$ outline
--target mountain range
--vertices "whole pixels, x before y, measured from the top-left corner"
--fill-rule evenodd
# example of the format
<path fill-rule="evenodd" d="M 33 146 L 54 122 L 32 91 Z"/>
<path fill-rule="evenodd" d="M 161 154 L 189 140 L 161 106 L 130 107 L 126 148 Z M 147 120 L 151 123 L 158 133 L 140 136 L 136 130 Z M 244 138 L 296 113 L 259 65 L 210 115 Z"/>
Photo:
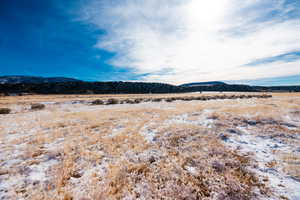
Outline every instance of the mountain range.
<path fill-rule="evenodd" d="M 189 83 L 180 85 L 178 86 L 185 87 L 190 87 L 205 86 L 209 86 L 222 85 L 226 85 L 226 83 L 218 81 L 212 81 L 210 82 L 201 82 Z"/>
<path fill-rule="evenodd" d="M 300 92 L 300 86 L 273 86 L 269 87 L 232 84 L 228 84 L 219 81 L 190 83 L 184 84 L 178 86 L 169 84 L 161 83 L 131 82 L 90 82 L 82 81 L 77 79 L 61 77 L 52 77 L 48 78 L 29 76 L 2 76 L 0 79 L 0 93 L 5 95 L 30 93 L 31 94 L 132 94 L 155 93 L 173 93 L 196 92 L 209 91 L 232 92 Z"/>
<path fill-rule="evenodd" d="M 71 78 L 59 77 L 46 77 L 28 76 L 0 76 L 0 84 L 10 84 L 29 83 L 37 84 L 44 83 L 57 83 L 74 82 L 83 82 L 80 80 Z"/>

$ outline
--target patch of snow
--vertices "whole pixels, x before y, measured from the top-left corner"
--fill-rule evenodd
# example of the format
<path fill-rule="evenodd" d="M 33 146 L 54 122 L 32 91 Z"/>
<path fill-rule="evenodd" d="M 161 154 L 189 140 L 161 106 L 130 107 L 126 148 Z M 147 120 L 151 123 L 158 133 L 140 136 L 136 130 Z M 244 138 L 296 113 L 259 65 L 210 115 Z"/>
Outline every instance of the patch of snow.
<path fill-rule="evenodd" d="M 197 169 L 197 168 L 189 166 L 185 166 L 185 169 L 190 173 L 193 175 L 197 175 L 198 174 Z"/>
<path fill-rule="evenodd" d="M 54 105 L 58 103 L 56 102 L 41 102 L 41 104 L 50 105 Z"/>
<path fill-rule="evenodd" d="M 189 114 L 184 114 L 176 116 L 166 121 L 165 123 L 170 124 L 176 123 L 180 123 L 187 124 L 204 126 L 209 128 L 213 128 L 212 127 L 214 123 L 214 119 L 209 119 L 210 114 L 213 113 L 214 110 L 210 109 L 205 109 L 201 111 L 201 112 Z M 193 115 L 197 115 L 196 118 L 197 116 L 196 120 L 190 120 L 189 117 Z"/>
<path fill-rule="evenodd" d="M 156 135 L 157 135 L 158 131 L 153 128 L 149 127 L 152 125 L 153 127 L 153 124 L 149 123 L 151 124 L 146 125 L 141 129 L 140 134 L 144 136 L 146 140 L 146 141 L 151 142 L 153 142 Z"/>
<path fill-rule="evenodd" d="M 124 131 L 124 126 L 123 125 L 119 125 L 117 126 L 112 129 L 112 133 L 106 137 L 114 137 L 118 135 L 123 129 Z"/>
<path fill-rule="evenodd" d="M 42 182 L 47 180 L 48 178 L 47 173 L 46 173 L 49 168 L 54 165 L 58 163 L 58 161 L 53 159 L 50 160 L 45 162 L 42 162 L 36 165 L 31 165 L 30 167 L 30 171 L 29 176 L 28 178 L 33 181 L 40 181 Z"/>
<path fill-rule="evenodd" d="M 284 121 L 290 124 L 300 127 L 300 117 L 299 119 L 291 117 L 290 115 L 284 115 L 283 118 Z M 286 127 L 289 129 L 293 130 L 297 130 L 297 127 Z"/>
<path fill-rule="evenodd" d="M 248 129 L 242 127 L 238 127 L 242 134 L 238 135 L 231 135 L 229 139 L 226 141 L 226 145 L 227 145 L 234 149 L 238 149 L 242 153 L 248 154 L 249 153 L 253 153 L 255 159 L 258 163 L 258 168 L 250 169 L 262 177 L 268 177 L 269 181 L 269 185 L 273 188 L 274 192 L 279 196 L 282 195 L 287 197 L 291 200 L 300 200 L 300 182 L 293 179 L 282 172 L 281 172 L 280 168 L 278 169 L 271 168 L 266 166 L 267 163 L 278 160 L 277 156 L 272 152 L 275 150 L 279 150 L 283 152 L 289 152 L 293 149 L 290 145 L 282 143 L 270 138 L 263 138 L 251 133 Z"/>
<path fill-rule="evenodd" d="M 58 139 L 51 143 L 46 143 L 44 144 L 44 148 L 48 150 L 46 151 L 53 151 L 57 150 L 56 151 L 61 148 L 63 148 L 63 146 L 64 138 L 58 138 Z"/>

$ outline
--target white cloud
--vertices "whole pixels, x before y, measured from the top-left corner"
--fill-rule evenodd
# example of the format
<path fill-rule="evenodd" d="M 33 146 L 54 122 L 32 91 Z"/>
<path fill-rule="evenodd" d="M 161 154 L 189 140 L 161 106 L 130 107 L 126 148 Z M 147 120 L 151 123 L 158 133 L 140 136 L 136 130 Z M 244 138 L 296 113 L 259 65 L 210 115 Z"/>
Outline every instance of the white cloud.
<path fill-rule="evenodd" d="M 275 62 L 254 67 L 244 65 L 258 59 L 275 56 L 286 53 L 300 50 L 300 19 L 287 17 L 289 13 L 299 11 L 296 5 L 286 5 L 284 0 L 211 0 L 207 1 L 193 0 L 93 0 L 88 2 L 82 8 L 82 20 L 95 25 L 107 33 L 99 39 L 96 47 L 117 53 L 116 57 L 111 60 L 111 64 L 120 67 L 126 67 L 134 69 L 137 74 L 151 73 L 143 78 L 149 81 L 160 81 L 172 83 L 182 83 L 196 81 L 253 79 L 300 74 L 300 60 L 288 63 L 280 62 Z M 170 73 L 157 73 L 166 70 Z"/>

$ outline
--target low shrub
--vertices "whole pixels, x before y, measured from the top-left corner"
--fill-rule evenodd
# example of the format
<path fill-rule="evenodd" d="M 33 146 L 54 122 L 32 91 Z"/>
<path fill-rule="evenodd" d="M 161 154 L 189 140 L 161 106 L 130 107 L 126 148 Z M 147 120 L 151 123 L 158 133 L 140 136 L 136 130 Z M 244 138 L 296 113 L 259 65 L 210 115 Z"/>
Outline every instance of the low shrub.
<path fill-rule="evenodd" d="M 185 97 L 181 100 L 186 101 L 193 101 L 195 99 L 192 97 Z"/>
<path fill-rule="evenodd" d="M 136 99 L 133 101 L 137 104 L 142 102 L 144 100 L 142 99 Z"/>
<path fill-rule="evenodd" d="M 156 98 L 152 99 L 152 102 L 161 102 L 162 100 L 162 98 Z"/>
<path fill-rule="evenodd" d="M 167 102 L 173 102 L 174 101 L 173 98 L 168 98 L 164 100 Z"/>
<path fill-rule="evenodd" d="M 127 102 L 125 100 L 121 100 L 120 99 L 119 104 L 125 104 Z"/>
<path fill-rule="evenodd" d="M 9 114 L 11 111 L 11 109 L 7 108 L 0 108 L 0 114 Z"/>
<path fill-rule="evenodd" d="M 45 108 L 45 105 L 44 104 L 36 103 L 31 105 L 31 110 L 41 110 Z"/>
<path fill-rule="evenodd" d="M 108 99 L 106 103 L 106 105 L 111 105 L 120 103 L 119 102 L 119 100 L 117 99 Z"/>
<path fill-rule="evenodd" d="M 126 104 L 134 104 L 135 102 L 133 100 L 129 99 L 125 99 L 124 102 Z"/>
<path fill-rule="evenodd" d="M 93 103 L 90 104 L 95 105 L 103 105 L 104 103 L 104 101 L 99 99 L 97 99 L 91 102 Z"/>

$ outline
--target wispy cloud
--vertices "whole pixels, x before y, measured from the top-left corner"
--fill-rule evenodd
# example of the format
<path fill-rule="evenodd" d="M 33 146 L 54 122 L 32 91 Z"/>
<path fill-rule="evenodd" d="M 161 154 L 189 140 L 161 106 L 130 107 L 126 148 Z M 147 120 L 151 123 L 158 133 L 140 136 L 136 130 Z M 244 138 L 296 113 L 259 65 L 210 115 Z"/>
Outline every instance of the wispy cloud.
<path fill-rule="evenodd" d="M 300 85 L 300 75 L 295 75 L 293 76 L 287 76 L 272 78 L 267 78 L 248 80 L 231 81 L 227 81 L 227 83 L 236 84 L 248 84 L 252 85 L 269 86 L 287 85 Z"/>
<path fill-rule="evenodd" d="M 298 60 L 300 60 L 300 52 L 289 52 L 291 53 L 287 53 L 271 57 L 259 59 L 245 65 L 246 66 L 259 66 L 280 61 L 283 62 L 294 62 Z"/>
<path fill-rule="evenodd" d="M 136 74 L 143 74 L 142 79 L 152 81 L 161 81 L 173 83 L 179 83 L 197 81 L 257 79 L 300 74 L 300 60 L 296 59 L 275 59 L 282 55 L 287 55 L 291 52 L 300 51 L 300 16 L 296 13 L 300 12 L 300 1 L 270 0 L 212 0 L 208 1 L 190 0 L 170 0 L 166 1 L 158 0 L 90 0 L 83 2 L 81 12 L 81 20 L 95 25 L 106 33 L 100 37 L 95 47 L 116 53 L 116 56 L 109 62 L 114 66 L 131 68 Z M 267 58 L 273 58 L 272 62 L 265 62 L 259 67 L 241 67 Z"/>

